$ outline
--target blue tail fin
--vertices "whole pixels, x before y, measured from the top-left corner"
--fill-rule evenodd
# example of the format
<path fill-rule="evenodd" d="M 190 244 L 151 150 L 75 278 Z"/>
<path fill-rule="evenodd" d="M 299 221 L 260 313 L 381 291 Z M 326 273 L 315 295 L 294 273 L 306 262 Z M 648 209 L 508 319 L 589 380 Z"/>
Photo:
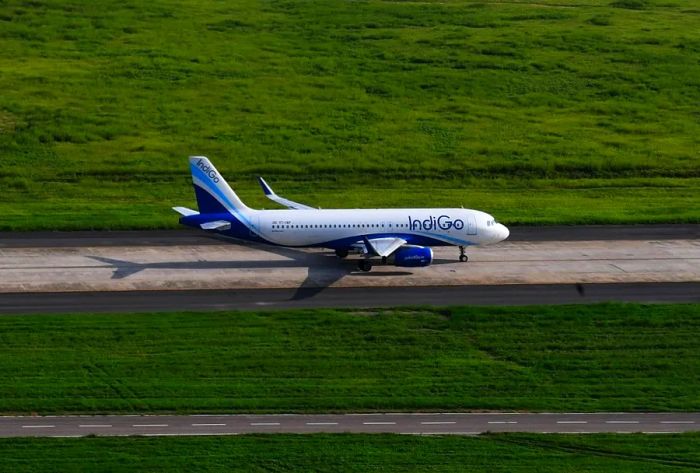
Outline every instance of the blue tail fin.
<path fill-rule="evenodd" d="M 206 157 L 200 156 L 194 156 L 189 158 L 190 166 L 196 198 L 200 214 L 214 214 L 229 213 L 235 216 L 239 216 L 247 214 L 251 209 L 244 204 L 227 183 L 211 162 Z"/>

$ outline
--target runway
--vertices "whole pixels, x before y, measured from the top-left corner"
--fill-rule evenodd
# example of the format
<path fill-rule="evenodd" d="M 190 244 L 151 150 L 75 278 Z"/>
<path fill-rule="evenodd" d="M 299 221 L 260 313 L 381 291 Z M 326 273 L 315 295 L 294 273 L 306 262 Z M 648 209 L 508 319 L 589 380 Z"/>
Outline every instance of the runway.
<path fill-rule="evenodd" d="M 664 434 L 696 431 L 700 430 L 700 413 L 382 413 L 378 414 L 247 415 L 218 415 L 88 416 L 0 417 L 0 437 L 77 437 L 89 435 L 110 436 L 127 436 L 131 435 L 150 436 L 235 435 L 257 433 L 291 433 L 300 434 L 323 433 L 386 433 L 428 435 L 475 435 L 491 432 L 573 433 L 633 433 Z"/>
<path fill-rule="evenodd" d="M 369 274 L 356 269 L 356 257 L 340 261 L 331 251 L 315 249 L 297 249 L 223 242 L 205 245 L 2 248 L 0 252 L 0 293 L 35 292 L 96 292 L 115 291 L 284 289 L 342 287 L 410 287 L 531 284 L 590 284 L 655 282 L 659 283 L 700 282 L 700 240 L 613 240 L 593 241 L 504 242 L 494 246 L 468 248 L 469 262 L 459 263 L 457 248 L 435 247 L 433 264 L 423 268 L 406 268 L 378 264 Z"/>
<path fill-rule="evenodd" d="M 700 297 L 700 242 L 697 225 L 668 226 L 515 228 L 513 240 L 493 246 L 469 248 L 470 262 L 458 263 L 455 247 L 434 248 L 434 264 L 425 268 L 403 268 L 379 264 L 369 274 L 356 270 L 354 259 L 338 260 L 332 252 L 315 249 L 293 249 L 226 241 L 201 233 L 167 231 L 145 232 L 103 232 L 4 234 L 0 240 L 0 313 L 20 313 L 68 311 L 285 308 L 326 307 L 374 307 L 410 305 L 573 303 L 606 301 L 665 302 L 697 302 Z"/>

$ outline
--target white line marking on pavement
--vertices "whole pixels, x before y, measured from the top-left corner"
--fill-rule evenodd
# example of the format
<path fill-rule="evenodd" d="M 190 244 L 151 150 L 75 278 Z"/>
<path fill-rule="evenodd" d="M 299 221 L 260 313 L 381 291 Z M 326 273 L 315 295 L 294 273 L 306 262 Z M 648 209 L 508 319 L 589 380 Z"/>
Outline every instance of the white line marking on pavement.
<path fill-rule="evenodd" d="M 364 425 L 394 425 L 397 423 L 395 422 L 363 422 Z"/>
<path fill-rule="evenodd" d="M 53 428 L 56 426 L 54 425 L 22 425 L 22 428 Z"/>
<path fill-rule="evenodd" d="M 420 424 L 425 425 L 439 425 L 456 424 L 456 421 L 427 421 L 425 422 L 420 422 Z"/>
<path fill-rule="evenodd" d="M 139 434 L 140 436 L 149 437 L 163 437 L 186 436 L 236 436 L 241 434 L 237 432 L 222 432 L 224 433 L 216 432 L 205 433 L 203 432 L 197 432 L 195 433 L 153 433 Z M 116 436 L 126 437 L 133 436 L 130 434 L 123 435 L 118 435 Z"/>
<path fill-rule="evenodd" d="M 132 427 L 168 427 L 168 424 L 133 424 Z"/>
<path fill-rule="evenodd" d="M 617 420 L 614 420 L 610 421 L 605 421 L 605 423 L 610 424 L 639 424 L 639 421 L 633 421 Z"/>
<path fill-rule="evenodd" d="M 313 426 L 321 426 L 338 425 L 338 422 L 308 422 L 304 424 L 306 425 Z"/>
<path fill-rule="evenodd" d="M 660 421 L 661 424 L 695 424 L 695 422 L 693 421 Z"/>
<path fill-rule="evenodd" d="M 585 421 L 557 421 L 557 424 L 586 424 L 589 422 Z"/>
<path fill-rule="evenodd" d="M 677 432 L 663 431 L 645 431 L 641 433 L 648 434 L 672 434 Z"/>
<path fill-rule="evenodd" d="M 474 436 L 479 435 L 483 432 L 469 431 L 471 432 L 430 432 L 416 433 L 416 435 L 423 435 L 427 436 L 440 435 L 465 435 Z"/>
<path fill-rule="evenodd" d="M 516 424 L 519 422 L 515 421 L 489 421 L 488 424 Z"/>
<path fill-rule="evenodd" d="M 108 428 L 112 427 L 112 425 L 106 424 L 80 424 L 79 427 L 82 428 Z"/>
<path fill-rule="evenodd" d="M 194 427 L 198 427 L 215 426 L 226 426 L 226 424 L 224 423 L 192 423 L 191 425 Z"/>
<path fill-rule="evenodd" d="M 250 423 L 251 426 L 278 426 L 281 424 L 277 422 L 258 422 L 256 423 Z"/>

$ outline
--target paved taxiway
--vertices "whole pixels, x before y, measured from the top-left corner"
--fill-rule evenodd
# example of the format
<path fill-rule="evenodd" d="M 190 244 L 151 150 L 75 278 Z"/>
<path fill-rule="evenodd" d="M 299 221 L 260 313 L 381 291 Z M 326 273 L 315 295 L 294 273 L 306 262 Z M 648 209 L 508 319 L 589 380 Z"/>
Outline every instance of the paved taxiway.
<path fill-rule="evenodd" d="M 700 413 L 387 413 L 381 414 L 250 415 L 218 415 L 88 416 L 0 417 L 0 437 L 39 436 L 82 436 L 91 435 L 114 436 L 137 435 L 160 436 L 191 435 L 230 435 L 252 433 L 357 433 L 440 434 L 475 435 L 488 432 L 587 433 L 676 433 L 700 430 Z"/>
<path fill-rule="evenodd" d="M 0 314 L 64 313 L 69 312 L 124 312 L 147 311 L 216 310 L 232 309 L 243 310 L 308 308 L 364 308 L 424 305 L 440 306 L 459 305 L 511 305 L 591 303 L 611 301 L 656 303 L 661 302 L 675 303 L 692 302 L 700 303 L 700 283 L 624 283 L 620 284 L 491 285 L 479 286 L 403 287 L 333 288 L 167 291 L 81 292 L 0 294 Z"/>

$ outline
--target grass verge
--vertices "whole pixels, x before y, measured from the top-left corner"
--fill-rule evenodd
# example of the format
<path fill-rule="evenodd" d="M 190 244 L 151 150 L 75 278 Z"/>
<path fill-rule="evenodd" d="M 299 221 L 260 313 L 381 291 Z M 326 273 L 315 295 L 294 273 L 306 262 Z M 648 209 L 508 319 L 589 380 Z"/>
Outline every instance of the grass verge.
<path fill-rule="evenodd" d="M 588 435 L 580 436 L 517 434 L 487 435 L 476 437 L 422 437 L 391 435 L 339 435 L 248 435 L 236 437 L 157 437 L 57 439 L 43 438 L 0 439 L 0 467 L 13 472 L 44 472 L 49 470 L 62 472 L 103 471 L 134 471 L 165 472 L 188 471 L 211 472 L 218 471 L 237 472 L 300 471 L 357 472 L 380 471 L 405 472 L 506 472 L 529 471 L 560 473 L 566 471 L 596 473 L 691 472 L 700 468 L 700 434 L 682 434 L 658 436 L 640 435 Z"/>
<path fill-rule="evenodd" d="M 470 308 L 395 310 L 315 310 L 264 312 L 27 316 L 0 316 L 0 392 L 0 413 L 117 412 L 281 412 L 302 411 L 488 409 L 573 411 L 698 410 L 700 406 L 700 305 L 657 305 L 607 304 L 579 306 L 507 308 Z"/>
<path fill-rule="evenodd" d="M 224 5 L 214 0 L 170 0 L 41 1 L 7 0 L 0 5 L 0 183 L 0 230 L 170 227 L 177 224 L 169 206 L 193 204 L 185 158 L 189 154 L 207 154 L 253 206 L 265 201 L 252 178 L 260 173 L 288 197 L 326 208 L 338 206 L 463 206 L 486 209 L 506 223 L 571 223 L 700 222 L 699 104 L 700 48 L 699 10 L 686 1 L 628 0 L 481 2 L 343 2 L 238 1 Z"/>

